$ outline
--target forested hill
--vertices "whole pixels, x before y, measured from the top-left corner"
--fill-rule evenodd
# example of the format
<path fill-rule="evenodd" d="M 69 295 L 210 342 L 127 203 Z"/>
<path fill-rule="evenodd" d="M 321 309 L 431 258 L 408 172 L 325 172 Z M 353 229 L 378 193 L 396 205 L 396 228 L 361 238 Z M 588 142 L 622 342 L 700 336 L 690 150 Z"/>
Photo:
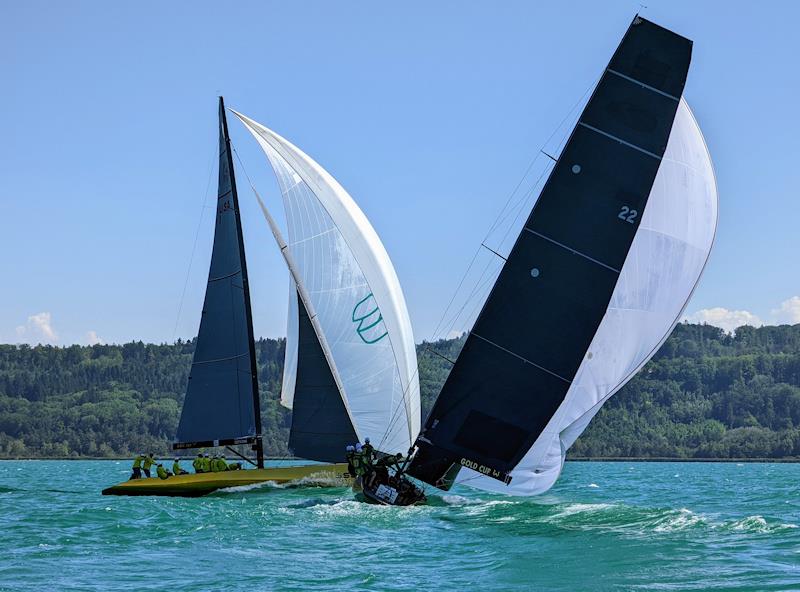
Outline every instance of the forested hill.
<path fill-rule="evenodd" d="M 571 450 L 572 456 L 593 457 L 763 458 L 800 457 L 800 326 L 741 327 L 733 337 L 712 326 L 681 324 L 651 362 L 608 403 Z M 75 456 L 116 456 L 146 449 L 166 454 L 175 431 L 195 343 L 179 342 L 171 345 L 129 344 L 61 347 L 0 345 L 0 457 Z M 260 339 L 257 344 L 266 450 L 273 455 L 286 455 L 290 413 L 278 404 L 284 340 Z M 418 347 L 424 418 L 449 371 L 450 365 L 444 358 L 455 359 L 464 339 L 424 343 Z"/>

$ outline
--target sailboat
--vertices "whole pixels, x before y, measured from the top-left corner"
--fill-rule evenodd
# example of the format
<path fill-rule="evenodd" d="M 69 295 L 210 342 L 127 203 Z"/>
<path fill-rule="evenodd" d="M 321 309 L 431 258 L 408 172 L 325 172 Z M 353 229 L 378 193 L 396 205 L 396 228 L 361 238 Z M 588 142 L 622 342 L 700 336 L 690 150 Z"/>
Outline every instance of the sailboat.
<path fill-rule="evenodd" d="M 200 496 L 221 488 L 265 482 L 284 483 L 308 479 L 317 484 L 343 484 L 351 478 L 343 461 L 346 446 L 371 436 L 378 450 L 407 450 L 420 425 L 419 385 L 413 335 L 405 301 L 395 270 L 376 232 L 350 196 L 321 166 L 285 139 L 240 113 L 234 112 L 262 146 L 278 179 L 289 223 L 288 243 L 259 195 L 255 195 L 290 271 L 289 323 L 281 402 L 293 411 L 289 446 L 299 458 L 325 463 L 265 468 L 260 416 L 260 403 L 248 276 L 232 152 L 223 97 L 219 101 L 220 138 L 219 177 L 214 242 L 202 316 L 186 394 L 173 450 L 224 447 L 239 455 L 231 446 L 248 445 L 255 454 L 255 469 L 130 480 L 104 490 L 102 494 Z"/>
<path fill-rule="evenodd" d="M 699 127 L 682 95 L 691 57 L 692 41 L 636 15 L 584 109 L 504 264 L 420 433 L 411 460 L 390 483 L 363 490 L 371 502 L 402 505 L 419 502 L 419 495 L 398 495 L 396 484 L 408 483 L 406 474 L 445 491 L 457 483 L 492 492 L 527 496 L 545 493 L 557 480 L 570 447 L 600 409 L 658 350 L 679 320 L 709 257 L 717 225 L 717 188 L 711 160 Z"/>

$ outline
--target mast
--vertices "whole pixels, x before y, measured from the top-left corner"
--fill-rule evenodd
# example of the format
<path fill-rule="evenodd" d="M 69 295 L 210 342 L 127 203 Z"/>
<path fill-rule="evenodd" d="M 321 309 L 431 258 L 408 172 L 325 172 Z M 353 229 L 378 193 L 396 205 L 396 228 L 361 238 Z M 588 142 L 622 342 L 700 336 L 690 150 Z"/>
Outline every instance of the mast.
<path fill-rule="evenodd" d="M 219 96 L 219 112 L 220 124 L 225 146 L 226 157 L 230 176 L 231 192 L 236 222 L 237 237 L 239 246 L 240 261 L 244 295 L 247 335 L 250 357 L 250 367 L 252 384 L 253 404 L 256 432 L 253 448 L 256 453 L 258 468 L 264 468 L 264 459 L 260 400 L 251 305 L 247 268 L 239 204 L 232 155 L 231 142 L 229 136 L 223 96 Z"/>

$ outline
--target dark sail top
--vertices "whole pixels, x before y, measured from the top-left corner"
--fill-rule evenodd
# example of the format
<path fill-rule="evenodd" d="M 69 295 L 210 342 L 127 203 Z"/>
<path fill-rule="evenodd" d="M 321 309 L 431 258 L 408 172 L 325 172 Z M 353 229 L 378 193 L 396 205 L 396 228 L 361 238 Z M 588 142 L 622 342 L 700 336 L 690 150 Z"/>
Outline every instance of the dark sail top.
<path fill-rule="evenodd" d="M 219 108 L 220 130 L 219 178 L 214 241 L 207 287 L 198 336 L 185 399 L 174 448 L 184 448 L 253 441 L 261 433 L 258 388 L 251 310 L 242 232 L 230 144 L 223 101 L 220 96 Z"/>
<path fill-rule="evenodd" d="M 668 140 L 687 74 L 691 55 L 692 42 L 637 16 L 615 53 L 580 118 L 508 258 L 417 440 L 417 453 L 408 473 L 436 486 L 448 488 L 462 465 L 507 482 L 509 473 L 531 447 L 562 402 L 604 315 L 645 207 Z"/>
<path fill-rule="evenodd" d="M 298 293 L 298 313 L 299 321 L 297 367 L 289 446 L 295 455 L 307 459 L 329 462 L 341 462 L 347 445 L 355 443 L 358 439 L 335 380 L 301 298 Z"/>

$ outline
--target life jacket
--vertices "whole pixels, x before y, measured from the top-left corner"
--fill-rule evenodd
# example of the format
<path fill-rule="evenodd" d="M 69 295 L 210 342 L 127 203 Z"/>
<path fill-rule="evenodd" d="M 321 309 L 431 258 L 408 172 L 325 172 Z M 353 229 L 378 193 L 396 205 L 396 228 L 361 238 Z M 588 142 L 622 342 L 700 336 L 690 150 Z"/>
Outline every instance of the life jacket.
<path fill-rule="evenodd" d="M 177 461 L 173 463 L 172 470 L 173 474 L 177 475 L 181 473 L 182 470 L 178 461 Z"/>
<path fill-rule="evenodd" d="M 169 476 L 166 470 L 161 466 L 159 466 L 156 471 L 159 478 L 162 479 L 167 479 Z"/>
<path fill-rule="evenodd" d="M 355 452 L 353 455 L 352 462 L 356 475 L 359 476 L 363 475 L 366 471 L 365 463 L 363 453 Z"/>

